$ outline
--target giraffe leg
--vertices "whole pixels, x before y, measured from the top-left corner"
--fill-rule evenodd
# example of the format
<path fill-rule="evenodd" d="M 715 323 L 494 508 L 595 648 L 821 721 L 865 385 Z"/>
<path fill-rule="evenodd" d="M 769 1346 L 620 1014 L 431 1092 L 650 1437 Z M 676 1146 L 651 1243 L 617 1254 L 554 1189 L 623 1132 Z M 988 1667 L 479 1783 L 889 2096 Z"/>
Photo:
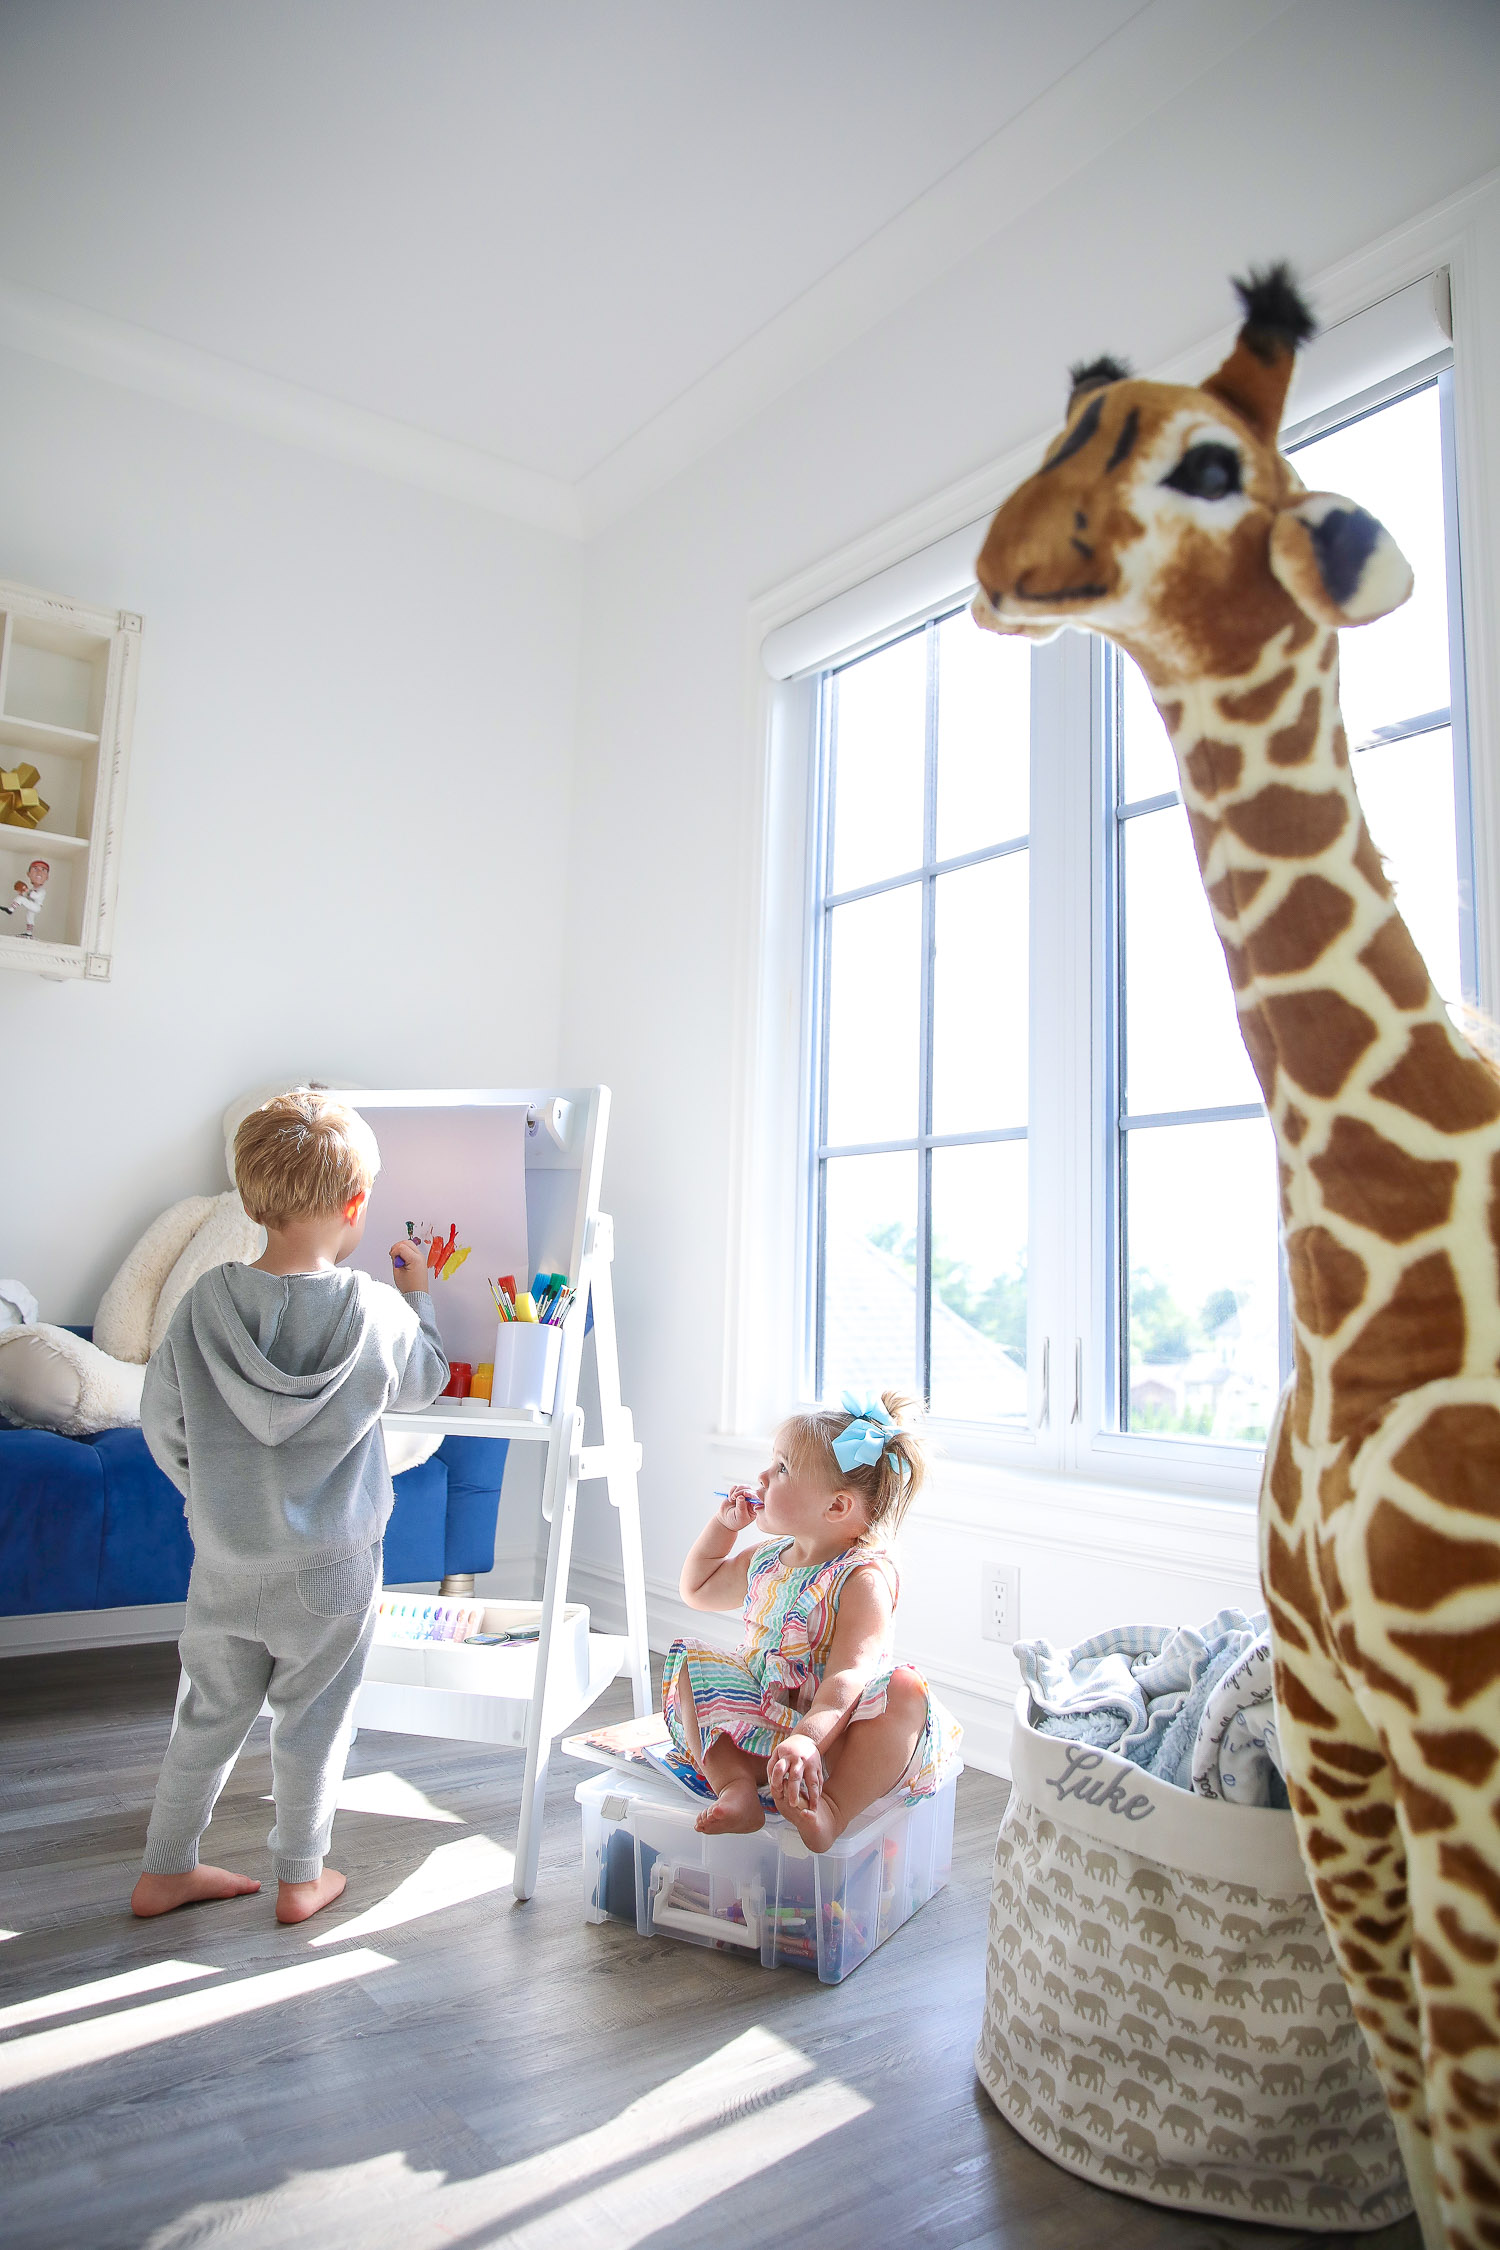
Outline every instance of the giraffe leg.
<path fill-rule="evenodd" d="M 1338 1665 L 1273 1595 L 1271 1605 L 1276 1658 L 1278 1723 L 1302 1852 L 1364 2036 L 1388 2102 L 1426 2250 L 1454 2250 L 1441 2213 L 1422 2066 L 1420 2011 L 1409 1973 L 1411 1937 L 1405 1861 L 1394 1779 L 1380 1738 Z"/>
<path fill-rule="evenodd" d="M 1323 1575 L 1334 1634 L 1355 1695 L 1386 1751 L 1409 1887 L 1410 1979 L 1419 2012 L 1422 2065 L 1435 2168 L 1449 2245 L 1500 2245 L 1500 1841 L 1495 1783 L 1500 1773 L 1500 1413 L 1493 1380 L 1461 1379 L 1412 1394 L 1390 1411 L 1351 1465 L 1351 1502 L 1333 1522 Z"/>

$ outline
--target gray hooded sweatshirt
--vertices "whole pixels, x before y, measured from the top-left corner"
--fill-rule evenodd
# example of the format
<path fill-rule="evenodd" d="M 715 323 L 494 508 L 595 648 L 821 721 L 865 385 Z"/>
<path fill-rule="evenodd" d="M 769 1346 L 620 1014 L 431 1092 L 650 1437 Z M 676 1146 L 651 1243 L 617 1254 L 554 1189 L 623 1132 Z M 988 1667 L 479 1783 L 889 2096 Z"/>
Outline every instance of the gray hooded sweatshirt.
<path fill-rule="evenodd" d="M 196 1557 L 211 1568 L 264 1572 L 318 1568 L 366 1554 L 382 1536 L 394 1498 L 379 1419 L 386 1410 L 420 1411 L 445 1389 L 449 1369 L 427 1293 L 407 1297 L 356 1269 L 278 1276 L 230 1263 L 202 1276 L 176 1310 L 143 1380 L 142 1428 L 152 1456 L 183 1493 Z"/>

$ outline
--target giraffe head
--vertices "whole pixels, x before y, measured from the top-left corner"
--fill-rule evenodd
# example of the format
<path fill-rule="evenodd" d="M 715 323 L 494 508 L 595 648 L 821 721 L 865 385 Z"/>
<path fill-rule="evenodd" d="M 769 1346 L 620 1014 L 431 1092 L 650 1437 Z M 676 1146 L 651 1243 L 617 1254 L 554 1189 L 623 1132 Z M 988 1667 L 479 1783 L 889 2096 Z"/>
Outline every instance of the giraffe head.
<path fill-rule="evenodd" d="M 1274 634 L 1308 617 L 1324 629 L 1368 622 L 1398 606 L 1411 593 L 1412 572 L 1388 532 L 1366 511 L 1334 494 L 1306 492 L 1277 447 L 1277 434 L 1297 348 L 1314 326 L 1283 265 L 1235 284 L 1246 317 L 1229 357 L 1200 387 L 1134 379 L 1122 363 L 1106 358 L 1074 369 L 1065 427 L 1039 469 L 999 508 L 978 559 L 974 617 L 986 628 L 1044 640 L 1069 623 L 1098 630 L 1125 647 L 1158 687 L 1249 672 Z"/>

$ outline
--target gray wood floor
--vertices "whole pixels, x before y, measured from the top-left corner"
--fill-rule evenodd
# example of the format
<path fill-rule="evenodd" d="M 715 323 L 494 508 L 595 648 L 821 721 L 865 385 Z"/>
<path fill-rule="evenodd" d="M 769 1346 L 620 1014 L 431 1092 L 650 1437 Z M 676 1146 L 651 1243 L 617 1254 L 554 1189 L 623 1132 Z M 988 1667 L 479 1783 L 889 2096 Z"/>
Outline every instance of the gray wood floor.
<path fill-rule="evenodd" d="M 1410 2226 L 1360 2238 L 1306 2237 L 1185 2218 L 1085 2186 L 1032 2150 L 1001 2121 L 973 2078 L 990 1855 L 1005 1785 L 975 1773 L 961 1781 L 953 1883 L 840 1988 L 805 1977 L 583 1921 L 574 1765 L 553 1762 L 538 1894 L 518 1907 L 504 1884 L 522 1777 L 520 1755 L 364 1732 L 353 1750 L 333 1858 L 350 1877 L 346 1902 L 299 1931 L 275 1926 L 268 1893 L 137 1925 L 126 1910 L 176 1685 L 175 1650 L 158 1648 L 0 1661 L 0 1926 L 17 1933 L 0 1943 L 0 2235 L 10 2250 L 151 2246 L 149 2250 L 428 2250 L 630 2250 L 747 2249 L 793 2237 L 833 2250 L 920 2243 L 934 2250 L 1289 2250 L 1292 2242 L 1356 2239 L 1381 2250 L 1417 2244 Z M 264 1726 L 256 1728 L 208 1835 L 208 1856 L 266 1877 L 269 1768 Z M 134 1973 L 133 1989 L 91 1993 L 89 1987 Z M 600 1711 L 626 1712 L 618 1686 Z"/>

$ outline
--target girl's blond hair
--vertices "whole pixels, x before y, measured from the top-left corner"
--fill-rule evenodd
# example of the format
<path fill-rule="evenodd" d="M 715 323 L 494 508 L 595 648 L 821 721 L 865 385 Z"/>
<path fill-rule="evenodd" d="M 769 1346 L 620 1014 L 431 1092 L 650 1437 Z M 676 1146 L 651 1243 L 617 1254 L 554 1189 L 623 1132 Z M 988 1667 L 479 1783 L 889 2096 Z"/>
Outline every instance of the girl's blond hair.
<path fill-rule="evenodd" d="M 849 1490 L 861 1497 L 870 1531 L 884 1539 L 892 1539 L 926 1475 L 927 1447 L 916 1424 L 921 1414 L 920 1402 L 907 1394 L 887 1389 L 879 1398 L 894 1425 L 877 1460 L 843 1470 L 833 1450 L 834 1442 L 859 1418 L 843 1407 L 825 1407 L 790 1415 L 780 1429 L 788 1459 L 795 1471 L 817 1477 L 832 1491 Z"/>

